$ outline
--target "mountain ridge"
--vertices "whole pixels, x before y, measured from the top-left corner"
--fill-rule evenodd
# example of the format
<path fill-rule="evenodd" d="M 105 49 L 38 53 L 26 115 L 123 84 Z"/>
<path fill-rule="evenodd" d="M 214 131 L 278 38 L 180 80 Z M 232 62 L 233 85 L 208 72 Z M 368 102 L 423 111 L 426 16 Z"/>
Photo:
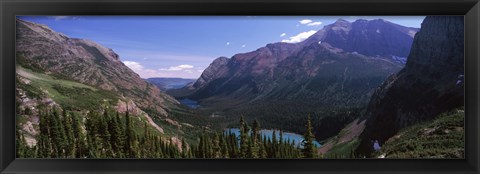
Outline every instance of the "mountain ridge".
<path fill-rule="evenodd" d="M 218 89 L 232 88 L 230 92 L 240 88 L 248 91 L 239 92 L 242 96 L 245 92 L 258 93 L 267 90 L 271 90 L 272 86 L 267 85 L 283 77 L 280 73 L 289 74 L 278 67 L 289 68 L 286 64 L 303 68 L 307 66 L 308 62 L 300 62 L 294 63 L 294 57 L 305 59 L 305 56 L 309 56 L 309 62 L 323 58 L 323 62 L 316 62 L 322 64 L 327 64 L 337 61 L 332 59 L 328 60 L 327 55 L 340 54 L 344 57 L 350 56 L 363 58 L 372 56 L 363 55 L 361 50 L 357 52 L 353 50 L 346 50 L 351 46 L 346 45 L 342 48 L 334 47 L 336 40 L 328 38 L 336 37 L 343 43 L 348 43 L 349 39 L 348 32 L 361 30 L 351 26 L 363 21 L 359 20 L 352 23 L 344 20 L 339 20 L 333 24 L 328 25 L 300 43 L 286 43 L 280 42 L 269 44 L 254 51 L 236 54 L 230 58 L 222 57 L 215 59 L 194 84 L 183 89 L 184 96 L 200 100 L 217 95 Z M 399 42 L 406 48 L 410 46 L 409 43 L 414 41 L 411 33 L 417 32 L 417 29 L 402 27 L 396 24 L 386 22 L 378 19 L 388 26 L 382 28 L 399 28 L 403 31 L 407 32 Z M 392 64 L 396 64 L 400 61 L 395 60 L 393 56 L 404 56 L 404 53 L 394 55 L 398 50 L 392 49 L 386 51 L 392 54 L 374 55 L 379 59 Z M 306 77 L 314 77 L 318 72 L 318 68 L 312 67 L 304 69 Z M 315 54 L 326 54 L 321 58 L 315 58 L 314 53 L 316 49 L 325 51 Z M 366 26 L 377 27 L 381 27 L 377 23 Z M 260 80 L 254 79 L 260 79 L 268 82 L 262 84 L 258 84 Z M 409 37 L 411 42 L 405 42 Z M 372 20 L 372 24 L 378 20 Z M 175 94 L 177 96 L 183 96 Z"/>
<path fill-rule="evenodd" d="M 151 106 L 160 116 L 168 116 L 168 112 L 164 106 L 167 103 L 178 104 L 178 101 L 171 97 L 160 92 L 157 88 L 141 79 L 139 75 L 134 72 L 121 62 L 119 56 L 111 49 L 102 46 L 92 41 L 74 38 L 69 38 L 65 35 L 56 32 L 46 26 L 33 23 L 19 19 L 17 19 L 17 45 L 16 45 L 18 61 L 17 62 L 28 68 L 40 69 L 46 72 L 82 83 L 98 87 L 101 89 L 118 92 L 122 94 L 126 97 L 132 98 L 138 105 L 144 109 Z M 31 46 L 34 43 L 35 47 Z"/>

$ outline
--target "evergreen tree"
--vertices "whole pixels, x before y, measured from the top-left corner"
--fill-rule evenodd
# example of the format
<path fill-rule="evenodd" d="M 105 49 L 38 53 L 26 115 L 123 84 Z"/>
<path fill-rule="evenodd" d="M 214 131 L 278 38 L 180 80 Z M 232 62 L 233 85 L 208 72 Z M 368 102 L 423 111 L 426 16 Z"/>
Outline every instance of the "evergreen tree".
<path fill-rule="evenodd" d="M 37 156 L 41 158 L 47 158 L 51 157 L 52 152 L 52 148 L 50 140 L 50 135 L 49 130 L 50 132 L 50 126 L 49 122 L 50 118 L 49 116 L 48 110 L 43 110 L 45 111 L 39 111 L 40 120 L 39 123 L 39 129 L 40 129 L 38 145 L 39 147 L 37 151 Z"/>
<path fill-rule="evenodd" d="M 249 133 L 248 125 L 245 121 L 243 117 L 243 115 L 240 119 L 240 158 L 244 158 L 248 157 L 248 146 L 249 148 L 248 141 L 248 131 Z"/>
<path fill-rule="evenodd" d="M 285 158 L 284 140 L 283 139 L 283 131 L 280 131 L 279 133 L 279 137 L 278 152 L 277 150 L 278 154 L 277 156 L 280 158 Z"/>
<path fill-rule="evenodd" d="M 27 147 L 25 140 L 22 133 L 18 130 L 20 130 L 17 124 L 16 139 L 16 157 L 19 158 L 25 158 L 26 149 Z"/>
<path fill-rule="evenodd" d="M 185 140 L 186 139 L 182 139 L 181 143 L 182 147 L 181 145 L 182 149 L 182 158 L 186 158 L 190 157 L 189 154 L 190 149 L 189 151 L 188 146 L 188 145 Z"/>
<path fill-rule="evenodd" d="M 63 119 L 64 127 L 66 138 L 65 151 L 66 157 L 74 157 L 75 148 L 74 133 L 72 126 L 72 118 L 70 114 L 64 109 L 63 110 Z"/>
<path fill-rule="evenodd" d="M 50 135 L 52 139 L 52 144 L 54 152 L 51 156 L 52 158 L 57 157 L 63 157 L 64 155 L 66 142 L 65 135 L 65 131 L 64 131 L 60 116 L 57 109 L 54 109 L 53 113 L 53 117 L 51 117 L 50 124 L 51 122 L 50 126 L 51 130 Z"/>
<path fill-rule="evenodd" d="M 303 148 L 302 150 L 304 158 L 314 158 L 316 155 L 316 147 L 314 143 L 315 137 L 313 133 L 313 129 L 311 123 L 311 118 L 309 114 L 306 125 L 306 131 L 304 135 Z"/>
<path fill-rule="evenodd" d="M 133 158 L 135 155 L 132 149 L 132 143 L 133 139 L 131 123 L 128 109 L 128 105 L 127 104 L 127 108 L 125 116 L 125 125 L 126 123 L 125 130 L 125 147 L 124 145 L 126 156 L 130 158 Z"/>
<path fill-rule="evenodd" d="M 215 133 L 213 141 L 213 148 L 212 146 L 213 153 L 212 158 L 220 158 L 222 156 L 221 153 L 220 141 L 220 137 L 219 137 L 218 133 Z"/>
<path fill-rule="evenodd" d="M 277 145 L 278 147 L 277 137 L 276 130 L 273 130 L 272 135 L 271 153 L 272 158 L 276 158 L 278 157 L 277 154 L 277 147 L 278 149 Z"/>
<path fill-rule="evenodd" d="M 228 138 L 229 137 L 224 134 L 221 135 L 223 135 L 221 139 L 220 138 L 221 143 L 220 141 L 221 147 L 221 152 L 222 156 L 220 157 L 224 158 L 228 158 L 230 157 L 229 152 L 229 147 L 227 142 Z"/>
<path fill-rule="evenodd" d="M 72 127 L 74 140 L 75 148 L 75 157 L 77 158 L 81 158 L 85 156 L 86 156 L 86 151 L 85 136 L 82 129 L 80 121 L 79 121 L 77 116 L 75 115 L 76 114 L 72 115 Z"/>
<path fill-rule="evenodd" d="M 260 133 L 260 123 L 255 119 L 252 126 L 252 136 L 251 151 L 250 149 L 251 155 L 250 153 L 251 158 L 259 158 L 260 156 L 260 147 L 259 143 Z"/>
<path fill-rule="evenodd" d="M 104 157 L 113 157 L 112 147 L 110 143 L 111 143 L 111 135 L 108 128 L 108 123 L 110 119 L 110 117 L 107 111 L 107 107 L 106 109 L 105 107 L 104 112 L 102 117 L 100 117 L 99 126 L 100 128 L 98 134 L 101 135 L 102 142 L 102 146 L 101 149 Z"/>
<path fill-rule="evenodd" d="M 124 133 L 122 129 L 122 125 L 120 123 L 120 117 L 118 112 L 117 112 L 115 117 L 111 117 L 108 124 L 108 129 L 111 135 L 110 142 L 112 149 L 114 157 L 122 158 L 124 156 L 123 152 L 124 148 L 123 150 Z"/>

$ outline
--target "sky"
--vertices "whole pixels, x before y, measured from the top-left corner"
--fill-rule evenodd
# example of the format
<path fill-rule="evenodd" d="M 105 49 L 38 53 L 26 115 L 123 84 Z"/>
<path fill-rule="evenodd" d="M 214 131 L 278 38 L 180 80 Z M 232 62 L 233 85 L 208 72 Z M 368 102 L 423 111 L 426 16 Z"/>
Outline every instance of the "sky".
<path fill-rule="evenodd" d="M 49 26 L 54 30 L 70 37 L 91 40 L 112 49 L 120 56 L 120 60 L 143 78 L 162 77 L 175 77 L 195 79 L 199 77 L 204 69 L 215 59 L 221 56 L 230 57 L 238 53 L 243 53 L 253 51 L 270 43 L 281 42 L 297 43 L 303 40 L 317 31 L 341 18 L 352 22 L 358 19 L 382 19 L 405 26 L 419 28 L 425 16 L 21 16 L 17 18 Z"/>

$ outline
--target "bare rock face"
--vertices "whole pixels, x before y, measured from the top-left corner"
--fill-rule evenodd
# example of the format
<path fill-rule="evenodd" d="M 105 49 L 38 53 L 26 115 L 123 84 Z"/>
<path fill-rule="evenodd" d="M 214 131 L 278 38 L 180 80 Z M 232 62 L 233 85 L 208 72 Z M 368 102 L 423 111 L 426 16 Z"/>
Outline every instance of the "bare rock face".
<path fill-rule="evenodd" d="M 464 87 L 463 83 L 464 63 L 464 21 L 462 16 L 429 16 L 423 21 L 421 30 L 416 34 L 412 48 L 405 67 L 398 73 L 392 76 L 377 89 L 371 99 L 366 115 L 367 125 L 362 136 L 362 144 L 358 150 L 362 153 L 368 154 L 372 150 L 371 141 L 377 140 L 382 144 L 401 129 L 420 121 L 425 121 L 433 119 L 439 114 L 464 105 Z"/>
<path fill-rule="evenodd" d="M 225 67 L 227 64 L 229 60 L 228 58 L 224 57 L 220 57 L 216 59 L 203 71 L 203 73 L 202 74 L 193 85 L 194 88 L 197 88 L 202 86 L 211 81 L 215 78 L 221 77 L 221 76 L 226 74 L 228 71 L 227 67 Z"/>
<path fill-rule="evenodd" d="M 48 74 L 52 74 L 62 78 L 75 81 L 97 87 L 106 90 L 113 91 L 133 100 L 141 109 L 151 108 L 160 116 L 167 116 L 167 110 L 165 106 L 171 103 L 179 103 L 175 99 L 163 93 L 157 88 L 151 84 L 146 82 L 130 69 L 121 62 L 119 57 L 113 50 L 100 45 L 92 41 L 70 38 L 62 34 L 56 32 L 45 26 L 17 19 L 17 62 L 23 66 L 28 68 L 42 71 Z"/>

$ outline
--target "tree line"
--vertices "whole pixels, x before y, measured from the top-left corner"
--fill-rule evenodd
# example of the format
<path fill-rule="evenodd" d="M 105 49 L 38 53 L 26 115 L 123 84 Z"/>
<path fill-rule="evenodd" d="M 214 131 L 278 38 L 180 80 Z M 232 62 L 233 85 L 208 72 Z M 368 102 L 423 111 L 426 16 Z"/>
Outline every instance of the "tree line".
<path fill-rule="evenodd" d="M 16 136 L 17 158 L 313 158 L 318 157 L 314 143 L 315 139 L 311 122 L 310 115 L 308 118 L 302 146 L 297 145 L 293 140 L 284 140 L 282 130 L 277 134 L 274 129 L 271 137 L 260 134 L 261 126 L 256 119 L 250 127 L 242 116 L 239 123 L 240 134 L 236 135 L 230 131 L 216 132 L 215 133 L 204 131 L 196 141 L 190 145 L 182 138 L 180 147 L 171 140 L 156 133 L 144 121 L 144 126 L 135 126 L 131 115 L 128 111 L 122 114 L 104 109 L 103 113 L 91 111 L 84 117 L 74 112 L 63 109 L 39 109 L 39 132 L 36 137 L 37 143 L 32 147 L 28 146 L 25 138 L 18 128 Z"/>

